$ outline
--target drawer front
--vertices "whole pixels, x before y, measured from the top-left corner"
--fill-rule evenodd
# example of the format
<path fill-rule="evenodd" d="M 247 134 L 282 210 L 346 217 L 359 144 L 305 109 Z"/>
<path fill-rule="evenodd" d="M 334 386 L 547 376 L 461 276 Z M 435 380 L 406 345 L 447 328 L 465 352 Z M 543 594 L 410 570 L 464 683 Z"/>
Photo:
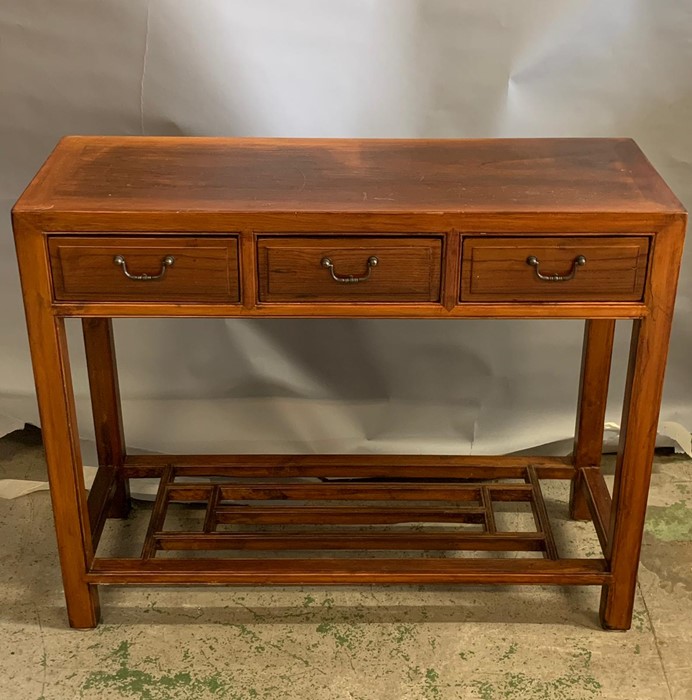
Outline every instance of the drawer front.
<path fill-rule="evenodd" d="M 239 302 L 238 246 L 236 237 L 219 238 L 118 236 L 86 237 L 53 236 L 49 243 L 55 300 L 63 301 L 121 301 L 168 302 L 218 301 L 230 303 Z"/>
<path fill-rule="evenodd" d="M 260 302 L 399 302 L 437 302 L 440 298 L 440 286 L 442 242 L 439 237 L 355 237 L 343 238 L 321 237 L 274 237 L 260 238 L 258 242 L 259 282 Z"/>
<path fill-rule="evenodd" d="M 528 301 L 639 301 L 643 295 L 650 239 L 644 236 L 622 237 L 484 237 L 463 238 L 461 301 L 523 302 Z"/>

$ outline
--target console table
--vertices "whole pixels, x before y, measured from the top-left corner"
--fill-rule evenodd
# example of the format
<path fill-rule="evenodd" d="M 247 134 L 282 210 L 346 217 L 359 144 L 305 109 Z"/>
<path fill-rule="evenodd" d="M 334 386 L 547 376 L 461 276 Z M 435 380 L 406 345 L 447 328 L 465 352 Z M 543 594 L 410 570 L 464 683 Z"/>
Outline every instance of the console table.
<path fill-rule="evenodd" d="M 62 139 L 13 209 L 14 228 L 69 621 L 74 628 L 90 628 L 99 624 L 99 584 L 573 584 L 602 586 L 601 623 L 607 629 L 628 629 L 630 624 L 667 350 L 686 221 L 685 210 L 631 139 L 408 140 L 318 140 L 125 137 L 67 137 Z M 338 317 L 458 319 L 541 318 L 586 320 L 574 450 L 571 457 L 370 455 L 128 455 L 123 433 L 111 318 L 118 317 Z M 620 441 L 612 500 L 599 468 L 615 321 L 634 320 Z M 65 331 L 65 318 L 82 318 L 99 464 L 96 480 L 87 495 L 84 484 Z M 107 517 L 128 517 L 130 478 L 161 477 L 141 555 L 127 558 L 98 557 L 97 546 Z M 571 480 L 570 516 L 592 521 L 604 552 L 597 558 L 561 558 L 539 481 L 554 478 Z M 536 526 L 532 532 L 503 532 L 496 522 L 497 503 L 530 503 Z M 165 515 L 173 503 L 196 503 L 206 511 L 198 531 L 167 530 Z M 459 556 L 465 550 L 490 551 L 492 557 Z M 435 556 L 401 556 L 402 550 L 435 552 Z"/>

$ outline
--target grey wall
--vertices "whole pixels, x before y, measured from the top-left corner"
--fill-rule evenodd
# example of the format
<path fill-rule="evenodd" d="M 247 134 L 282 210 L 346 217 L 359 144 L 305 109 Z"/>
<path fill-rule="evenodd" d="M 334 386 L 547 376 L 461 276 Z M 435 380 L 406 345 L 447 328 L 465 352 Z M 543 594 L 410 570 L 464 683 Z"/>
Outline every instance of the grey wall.
<path fill-rule="evenodd" d="M 0 430 L 37 417 L 9 219 L 9 208 L 60 136 L 67 133 L 381 137 L 634 136 L 683 201 L 692 204 L 692 2 L 688 0 L 523 0 L 418 0 L 272 0 L 129 0 L 2 0 L 0 16 Z M 215 448 L 247 450 L 507 451 L 562 439 L 572 435 L 582 326 L 575 322 L 489 322 L 137 320 L 116 322 L 128 439 L 131 445 L 164 450 Z M 692 284 L 688 254 L 682 276 L 662 418 L 692 427 Z M 627 327 L 619 335 L 613 397 L 621 389 Z M 86 394 L 77 326 L 73 337 L 77 393 Z M 89 436 L 88 404 L 80 398 L 79 411 L 84 434 Z M 616 400 L 608 419 L 619 420 Z"/>

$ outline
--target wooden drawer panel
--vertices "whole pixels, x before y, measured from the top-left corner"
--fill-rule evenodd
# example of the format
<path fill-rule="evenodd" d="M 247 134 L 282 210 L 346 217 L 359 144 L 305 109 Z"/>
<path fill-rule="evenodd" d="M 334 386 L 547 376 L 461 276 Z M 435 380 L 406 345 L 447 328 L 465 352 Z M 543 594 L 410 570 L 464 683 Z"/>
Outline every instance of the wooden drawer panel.
<path fill-rule="evenodd" d="M 185 302 L 200 301 L 239 302 L 238 247 L 236 237 L 142 237 L 140 233 L 137 237 L 118 236 L 80 237 L 54 236 L 49 239 L 49 246 L 55 299 L 63 301 L 174 301 Z"/>
<path fill-rule="evenodd" d="M 576 301 L 636 301 L 642 299 L 648 258 L 649 238 L 644 236 L 622 237 L 585 236 L 581 237 L 499 237 L 485 236 L 463 238 L 461 301 Z"/>
<path fill-rule="evenodd" d="M 272 237 L 260 238 L 258 244 L 260 302 L 439 302 L 442 247 L 442 239 L 431 237 L 401 237 L 354 237 L 344 238 L 322 237 Z"/>

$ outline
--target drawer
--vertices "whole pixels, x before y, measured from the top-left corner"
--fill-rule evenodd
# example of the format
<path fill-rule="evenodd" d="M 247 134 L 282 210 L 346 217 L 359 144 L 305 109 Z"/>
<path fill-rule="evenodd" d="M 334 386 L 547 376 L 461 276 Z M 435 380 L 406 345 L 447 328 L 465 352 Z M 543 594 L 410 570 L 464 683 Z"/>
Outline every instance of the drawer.
<path fill-rule="evenodd" d="M 49 246 L 55 299 L 62 301 L 104 301 L 183 302 L 204 301 L 239 302 L 238 246 L 236 237 L 166 237 L 116 236 L 82 237 L 54 236 L 49 239 Z"/>
<path fill-rule="evenodd" d="M 259 294 L 261 302 L 435 302 L 440 300 L 440 285 L 442 246 L 441 238 L 427 237 L 352 237 L 347 238 L 325 237 L 261 237 L 258 242 L 259 282 Z"/>
<path fill-rule="evenodd" d="M 644 236 L 618 237 L 585 236 L 581 237 L 500 237 L 484 236 L 463 238 L 461 293 L 461 301 L 521 302 L 526 301 L 639 301 L 643 295 L 650 238 Z"/>

